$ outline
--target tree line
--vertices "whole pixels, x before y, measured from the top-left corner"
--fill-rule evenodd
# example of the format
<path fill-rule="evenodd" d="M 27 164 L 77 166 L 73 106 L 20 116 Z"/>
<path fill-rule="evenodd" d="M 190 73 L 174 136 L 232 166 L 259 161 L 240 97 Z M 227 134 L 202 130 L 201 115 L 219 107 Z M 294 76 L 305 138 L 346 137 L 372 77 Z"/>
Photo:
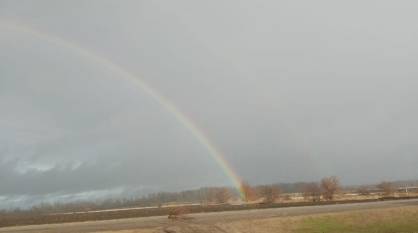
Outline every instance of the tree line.
<path fill-rule="evenodd" d="M 246 182 L 241 182 L 240 192 L 233 188 L 229 187 L 206 187 L 198 189 L 178 192 L 163 192 L 153 193 L 142 197 L 132 198 L 110 199 L 99 201 L 89 201 L 66 203 L 45 203 L 34 206 L 28 210 L 22 210 L 18 209 L 5 211 L 0 211 L 0 213 L 55 213 L 79 212 L 97 210 L 139 207 L 160 207 L 171 204 L 194 204 L 198 203 L 202 205 L 221 204 L 226 204 L 232 201 L 236 201 L 240 200 L 246 203 L 256 202 L 267 203 L 273 203 L 283 201 L 290 200 L 292 193 L 298 193 L 303 196 L 305 201 L 317 202 L 323 200 L 329 201 L 335 198 L 336 193 L 343 190 L 339 178 L 335 176 L 322 178 L 319 182 L 305 182 L 278 184 L 259 185 L 253 186 Z M 357 187 L 355 190 L 351 189 L 350 192 L 355 192 L 361 195 L 368 195 L 372 192 L 377 190 L 386 196 L 392 195 L 401 184 L 390 182 L 381 182 L 381 184 Z"/>

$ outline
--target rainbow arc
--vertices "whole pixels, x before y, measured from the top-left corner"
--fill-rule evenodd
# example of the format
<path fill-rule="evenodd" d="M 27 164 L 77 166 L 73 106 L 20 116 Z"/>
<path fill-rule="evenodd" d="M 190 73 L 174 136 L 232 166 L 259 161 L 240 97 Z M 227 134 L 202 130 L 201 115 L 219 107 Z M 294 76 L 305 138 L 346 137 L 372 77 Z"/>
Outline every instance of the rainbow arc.
<path fill-rule="evenodd" d="M 198 142 L 206 148 L 210 155 L 217 163 L 239 193 L 241 198 L 244 199 L 243 191 L 240 186 L 242 182 L 240 178 L 226 159 L 224 155 L 203 131 L 186 115 L 178 109 L 174 103 L 161 94 L 142 79 L 128 71 L 124 68 L 108 59 L 78 45 L 61 37 L 40 31 L 28 26 L 12 22 L 0 20 L 0 28 L 26 33 L 56 45 L 66 48 L 83 57 L 106 67 L 111 71 L 121 75 L 117 77 L 122 77 L 128 80 L 139 89 L 154 99 L 165 109 L 182 125 L 189 131 Z"/>

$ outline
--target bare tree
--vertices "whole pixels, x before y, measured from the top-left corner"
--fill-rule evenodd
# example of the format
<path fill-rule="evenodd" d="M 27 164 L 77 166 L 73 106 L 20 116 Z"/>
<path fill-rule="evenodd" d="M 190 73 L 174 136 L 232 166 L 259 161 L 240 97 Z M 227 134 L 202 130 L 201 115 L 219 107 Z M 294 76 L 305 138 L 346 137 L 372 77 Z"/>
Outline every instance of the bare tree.
<path fill-rule="evenodd" d="M 242 193 L 244 197 L 243 197 L 245 202 L 253 201 L 257 199 L 257 196 L 255 191 L 250 185 L 248 182 L 242 182 L 240 188 Z"/>
<path fill-rule="evenodd" d="M 333 176 L 329 177 L 326 177 L 321 180 L 321 186 L 323 193 L 323 197 L 327 200 L 333 200 L 334 198 L 335 193 L 339 190 L 340 187 L 339 180 L 337 177 Z"/>
<path fill-rule="evenodd" d="M 264 199 L 264 202 L 267 203 L 273 203 L 276 201 L 280 194 L 280 188 L 276 185 L 267 185 L 259 187 L 259 192 Z"/>
<path fill-rule="evenodd" d="M 220 204 L 224 204 L 228 202 L 231 197 L 231 194 L 228 188 L 220 188 L 216 191 L 215 196 L 215 198 L 216 202 Z"/>
<path fill-rule="evenodd" d="M 388 182 L 384 181 L 377 185 L 377 189 L 378 188 L 382 191 L 385 196 L 391 196 L 395 191 L 394 185 L 390 182 Z"/>
<path fill-rule="evenodd" d="M 318 183 L 308 183 L 304 185 L 303 192 L 304 197 L 306 200 L 310 200 L 314 202 L 320 201 L 321 197 L 321 189 Z"/>

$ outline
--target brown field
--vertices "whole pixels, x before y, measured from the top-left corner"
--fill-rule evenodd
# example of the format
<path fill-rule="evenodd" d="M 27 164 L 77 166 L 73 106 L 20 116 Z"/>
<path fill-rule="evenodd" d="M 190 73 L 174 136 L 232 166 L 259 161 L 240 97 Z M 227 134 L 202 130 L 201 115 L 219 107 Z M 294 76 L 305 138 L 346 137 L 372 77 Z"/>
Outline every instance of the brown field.
<path fill-rule="evenodd" d="M 253 233 L 276 232 L 293 232 L 297 233 L 314 232 L 322 233 L 331 232 L 348 233 L 355 232 L 359 233 L 374 232 L 418 232 L 418 199 L 402 200 L 356 203 L 312 206 L 305 206 L 282 208 L 259 209 L 203 213 L 193 213 L 184 215 L 174 219 L 169 219 L 165 216 L 135 218 L 71 223 L 38 225 L 0 228 L 0 232 L 53 233 L 98 232 L 135 233 L 191 233 L 195 232 L 210 233 Z"/>
<path fill-rule="evenodd" d="M 304 216 L 288 217 L 278 217 L 262 219 L 248 220 L 241 220 L 224 223 L 219 223 L 212 225 L 202 225 L 184 222 L 174 222 L 171 226 L 143 229 L 112 231 L 100 231 L 106 233 L 166 233 L 219 232 L 223 233 L 227 232 L 236 233 L 306 233 L 310 232 L 327 233 L 343 233 L 390 232 L 396 233 L 397 232 L 418 232 L 418 206 L 404 207 L 390 208 L 375 210 L 350 211 L 342 213 L 322 214 L 316 214 Z"/>
<path fill-rule="evenodd" d="M 80 222 L 106 220 L 143 217 L 158 216 L 167 216 L 178 207 L 168 207 L 164 208 L 131 209 L 97 212 L 89 212 L 58 214 L 37 214 L 9 215 L 0 216 L 0 227 L 30 225 L 34 225 L 58 223 Z M 232 211 L 249 210 L 292 207 L 313 206 L 318 206 L 340 204 L 377 202 L 385 200 L 404 200 L 418 198 L 416 197 L 397 197 L 373 199 L 360 197 L 356 199 L 338 199 L 334 201 L 309 202 L 303 201 L 296 201 L 276 203 L 266 204 L 260 203 L 256 203 L 240 205 L 230 205 L 226 204 L 222 205 L 192 205 L 186 207 L 188 213 L 202 213 L 215 212 Z"/>

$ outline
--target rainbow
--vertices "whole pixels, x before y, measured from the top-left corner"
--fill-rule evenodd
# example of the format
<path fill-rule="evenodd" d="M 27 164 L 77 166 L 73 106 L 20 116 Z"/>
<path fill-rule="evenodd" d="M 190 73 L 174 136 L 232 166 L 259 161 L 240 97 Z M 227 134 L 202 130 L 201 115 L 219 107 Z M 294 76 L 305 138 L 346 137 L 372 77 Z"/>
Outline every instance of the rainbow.
<path fill-rule="evenodd" d="M 89 60 L 93 61 L 106 67 L 110 70 L 129 80 L 133 84 L 148 95 L 154 99 L 176 119 L 182 125 L 189 130 L 189 131 L 198 142 L 206 148 L 210 155 L 220 167 L 224 173 L 229 179 L 234 187 L 239 192 L 241 199 L 244 199 L 244 194 L 241 188 L 242 181 L 226 159 L 224 155 L 215 145 L 210 139 L 196 124 L 182 112 L 169 100 L 155 89 L 153 88 L 142 79 L 131 73 L 119 65 L 104 57 L 100 56 L 95 53 L 69 41 L 57 36 L 37 30 L 31 27 L 26 26 L 13 22 L 0 20 L 0 28 L 26 33 L 56 45 L 64 47 Z"/>

